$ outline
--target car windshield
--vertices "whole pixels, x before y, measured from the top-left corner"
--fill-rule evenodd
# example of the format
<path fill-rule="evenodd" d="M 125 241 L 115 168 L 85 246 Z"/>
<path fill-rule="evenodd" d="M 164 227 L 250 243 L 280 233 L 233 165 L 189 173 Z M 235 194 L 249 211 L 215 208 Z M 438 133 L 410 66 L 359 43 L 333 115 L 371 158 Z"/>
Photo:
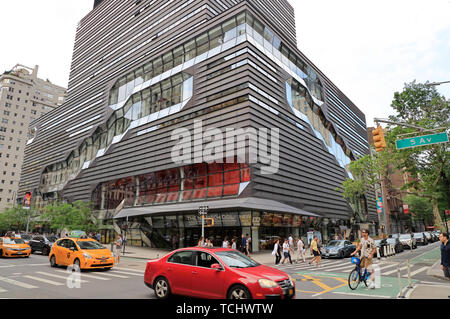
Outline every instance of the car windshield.
<path fill-rule="evenodd" d="M 104 249 L 104 248 L 99 242 L 95 241 L 78 241 L 77 243 L 80 248 L 80 249 L 91 250 L 100 249 Z"/>
<path fill-rule="evenodd" d="M 25 244 L 25 243 L 22 239 L 18 238 L 12 239 L 8 238 L 4 238 L 4 244 Z"/>
<path fill-rule="evenodd" d="M 250 268 L 259 266 L 260 264 L 241 253 L 236 251 L 220 251 L 222 252 L 217 252 L 216 255 L 221 258 L 221 259 L 228 267 L 235 268 Z"/>
<path fill-rule="evenodd" d="M 394 238 L 391 238 L 387 239 L 387 242 L 390 244 L 395 244 L 396 243 L 396 239 Z"/>
<path fill-rule="evenodd" d="M 56 242 L 57 238 L 53 236 L 49 236 L 48 238 L 47 236 L 47 240 L 50 242 Z"/>
<path fill-rule="evenodd" d="M 343 241 L 339 241 L 333 240 L 334 241 L 330 241 L 326 246 L 332 247 L 343 246 Z"/>
<path fill-rule="evenodd" d="M 31 236 L 27 235 L 21 235 L 21 238 L 27 240 L 31 239 Z"/>
<path fill-rule="evenodd" d="M 411 239 L 411 235 L 407 234 L 403 235 L 402 236 L 401 234 L 400 239 Z"/>

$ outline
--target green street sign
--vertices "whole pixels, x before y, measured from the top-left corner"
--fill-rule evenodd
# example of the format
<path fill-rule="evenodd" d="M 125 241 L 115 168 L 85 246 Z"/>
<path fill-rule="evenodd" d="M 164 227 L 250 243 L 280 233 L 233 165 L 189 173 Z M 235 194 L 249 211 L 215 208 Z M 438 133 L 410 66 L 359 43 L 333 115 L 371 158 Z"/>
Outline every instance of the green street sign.
<path fill-rule="evenodd" d="M 401 149 L 412 148 L 429 145 L 449 142 L 449 139 L 447 133 L 443 132 L 445 133 L 434 134 L 425 136 L 422 136 L 400 140 L 396 141 L 396 145 L 397 149 Z"/>

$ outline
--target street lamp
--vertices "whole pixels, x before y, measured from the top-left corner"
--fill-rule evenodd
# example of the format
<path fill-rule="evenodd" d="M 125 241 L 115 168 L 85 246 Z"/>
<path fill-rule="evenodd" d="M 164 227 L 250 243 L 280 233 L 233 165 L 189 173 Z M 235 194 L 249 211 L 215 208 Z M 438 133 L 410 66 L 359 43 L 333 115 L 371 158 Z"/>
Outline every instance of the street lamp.
<path fill-rule="evenodd" d="M 446 81 L 442 82 L 435 82 L 426 84 L 426 86 L 438 86 L 444 84 L 450 84 L 450 81 Z"/>
<path fill-rule="evenodd" d="M 208 206 L 200 206 L 198 210 L 198 214 L 201 216 L 202 228 L 202 237 L 204 241 L 204 219 L 208 212 L 209 208 Z"/>

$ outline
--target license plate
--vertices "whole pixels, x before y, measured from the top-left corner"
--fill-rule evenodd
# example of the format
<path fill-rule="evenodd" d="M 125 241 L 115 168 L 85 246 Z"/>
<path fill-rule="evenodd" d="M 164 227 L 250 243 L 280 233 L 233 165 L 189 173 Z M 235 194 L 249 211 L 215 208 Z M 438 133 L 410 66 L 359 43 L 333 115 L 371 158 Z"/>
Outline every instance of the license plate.
<path fill-rule="evenodd" d="M 19 253 L 19 255 L 24 253 L 22 252 L 17 252 L 18 255 Z"/>
<path fill-rule="evenodd" d="M 327 253 L 326 256 L 329 256 L 329 253 Z"/>

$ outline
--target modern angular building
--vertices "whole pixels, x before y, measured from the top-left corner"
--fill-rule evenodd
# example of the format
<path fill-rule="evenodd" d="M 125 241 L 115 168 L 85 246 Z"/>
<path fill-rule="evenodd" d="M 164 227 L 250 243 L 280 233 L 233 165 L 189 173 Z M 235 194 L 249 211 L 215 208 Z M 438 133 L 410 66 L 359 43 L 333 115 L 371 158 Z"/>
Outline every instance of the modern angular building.
<path fill-rule="evenodd" d="M 65 97 L 66 89 L 38 77 L 39 66 L 32 68 L 17 64 L 10 70 L 0 74 L 0 114 L 1 118 L 0 131 L 0 213 L 6 208 L 13 205 L 17 197 L 21 168 L 23 160 L 25 147 L 28 140 L 29 132 L 28 128 L 29 124 L 43 115 L 63 104 Z"/>
<path fill-rule="evenodd" d="M 33 204 L 39 207 L 54 200 L 77 201 L 92 201 L 99 218 L 104 220 L 103 241 L 108 242 L 128 219 L 128 243 L 156 247 L 176 247 L 196 244 L 201 233 L 201 220 L 197 213 L 200 206 L 209 206 L 209 216 L 216 222 L 206 233 L 219 246 L 224 238 L 249 233 L 253 240 L 253 250 L 266 249 L 277 236 L 283 237 L 289 234 L 306 236 L 309 231 L 319 231 L 324 239 L 338 232 L 348 234 L 352 224 L 377 221 L 374 196 L 367 195 L 348 203 L 336 189 L 348 176 L 347 167 L 352 160 L 369 153 L 365 116 L 316 66 L 297 49 L 294 10 L 286 0 L 146 0 L 96 0 L 94 8 L 78 25 L 70 74 L 67 102 L 60 108 L 35 122 L 35 135 L 27 145 L 19 196 L 33 192 Z M 216 162 L 208 161 L 215 155 Z"/>

